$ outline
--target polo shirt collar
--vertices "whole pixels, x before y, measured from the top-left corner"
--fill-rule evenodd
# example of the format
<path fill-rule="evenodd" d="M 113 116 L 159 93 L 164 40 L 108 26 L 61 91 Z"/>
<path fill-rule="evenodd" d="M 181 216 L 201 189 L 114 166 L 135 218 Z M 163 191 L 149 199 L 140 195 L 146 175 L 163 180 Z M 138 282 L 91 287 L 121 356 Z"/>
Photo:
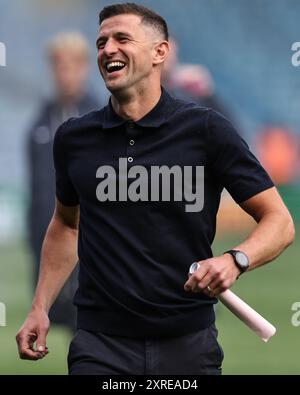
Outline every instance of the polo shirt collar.
<path fill-rule="evenodd" d="M 159 127 L 164 124 L 167 120 L 171 112 L 174 105 L 172 105 L 174 100 L 167 92 L 162 86 L 162 91 L 161 96 L 158 102 L 153 109 L 142 118 L 134 123 L 139 126 L 147 128 L 148 127 Z M 129 121 L 121 117 L 115 112 L 111 103 L 111 97 L 109 103 L 104 109 L 103 129 L 109 129 L 113 128 L 118 127 Z"/>

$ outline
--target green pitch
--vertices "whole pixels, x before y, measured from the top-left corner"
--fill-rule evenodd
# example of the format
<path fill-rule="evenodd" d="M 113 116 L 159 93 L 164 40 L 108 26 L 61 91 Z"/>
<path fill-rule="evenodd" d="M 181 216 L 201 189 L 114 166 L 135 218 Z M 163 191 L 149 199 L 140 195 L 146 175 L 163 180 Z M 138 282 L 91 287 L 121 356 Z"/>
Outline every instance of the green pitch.
<path fill-rule="evenodd" d="M 219 340 L 225 353 L 223 368 L 223 374 L 300 374 L 298 348 L 300 332 L 300 327 L 294 327 L 291 322 L 293 312 L 290 308 L 294 302 L 300 301 L 299 283 L 300 279 L 299 250 L 299 239 L 280 258 L 265 267 L 244 275 L 238 280 L 233 289 L 236 293 L 277 327 L 277 334 L 266 345 L 225 308 L 219 304 L 217 308 L 217 324 L 220 333 Z M 5 303 L 7 311 L 7 327 L 0 327 L 0 374 L 67 374 L 66 359 L 70 337 L 68 333 L 59 327 L 54 327 L 50 330 L 48 341 L 50 353 L 44 360 L 35 362 L 19 360 L 15 340 L 15 335 L 24 318 L 30 306 L 31 300 L 30 277 L 30 257 L 24 243 L 20 242 L 12 245 L 1 246 L 0 263 L 0 302 Z M 218 254 L 234 246 L 240 241 L 236 238 L 216 240 L 213 253 Z"/>

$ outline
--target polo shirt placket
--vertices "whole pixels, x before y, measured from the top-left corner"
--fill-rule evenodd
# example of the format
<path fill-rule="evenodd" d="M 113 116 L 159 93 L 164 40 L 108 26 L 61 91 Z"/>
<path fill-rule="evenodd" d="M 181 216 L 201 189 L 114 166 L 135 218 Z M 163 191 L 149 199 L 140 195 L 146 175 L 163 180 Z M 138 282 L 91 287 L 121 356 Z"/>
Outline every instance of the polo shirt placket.
<path fill-rule="evenodd" d="M 128 121 L 125 126 L 126 134 L 128 142 L 127 144 L 126 151 L 127 159 L 128 163 L 128 167 L 135 164 L 136 152 L 136 140 L 137 136 L 136 129 L 137 128 L 134 122 L 132 121 Z"/>

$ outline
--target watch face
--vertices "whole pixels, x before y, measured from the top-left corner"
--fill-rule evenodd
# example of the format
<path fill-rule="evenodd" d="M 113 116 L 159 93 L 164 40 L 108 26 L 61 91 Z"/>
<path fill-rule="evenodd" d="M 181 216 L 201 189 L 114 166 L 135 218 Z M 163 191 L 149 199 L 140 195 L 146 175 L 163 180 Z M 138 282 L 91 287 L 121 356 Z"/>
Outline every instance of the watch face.
<path fill-rule="evenodd" d="M 247 269 L 249 265 L 249 261 L 247 256 L 243 253 L 241 252 L 237 252 L 235 256 L 237 262 L 241 267 L 242 268 Z"/>

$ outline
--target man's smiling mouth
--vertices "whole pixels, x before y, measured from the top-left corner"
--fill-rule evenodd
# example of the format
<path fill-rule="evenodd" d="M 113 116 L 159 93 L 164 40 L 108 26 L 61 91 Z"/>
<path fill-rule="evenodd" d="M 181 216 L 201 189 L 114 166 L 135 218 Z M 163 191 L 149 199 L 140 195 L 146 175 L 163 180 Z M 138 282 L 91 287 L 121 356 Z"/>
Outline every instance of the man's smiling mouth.
<path fill-rule="evenodd" d="M 106 63 L 105 68 L 108 73 L 111 73 L 122 70 L 126 65 L 127 64 L 121 61 L 111 61 Z"/>

